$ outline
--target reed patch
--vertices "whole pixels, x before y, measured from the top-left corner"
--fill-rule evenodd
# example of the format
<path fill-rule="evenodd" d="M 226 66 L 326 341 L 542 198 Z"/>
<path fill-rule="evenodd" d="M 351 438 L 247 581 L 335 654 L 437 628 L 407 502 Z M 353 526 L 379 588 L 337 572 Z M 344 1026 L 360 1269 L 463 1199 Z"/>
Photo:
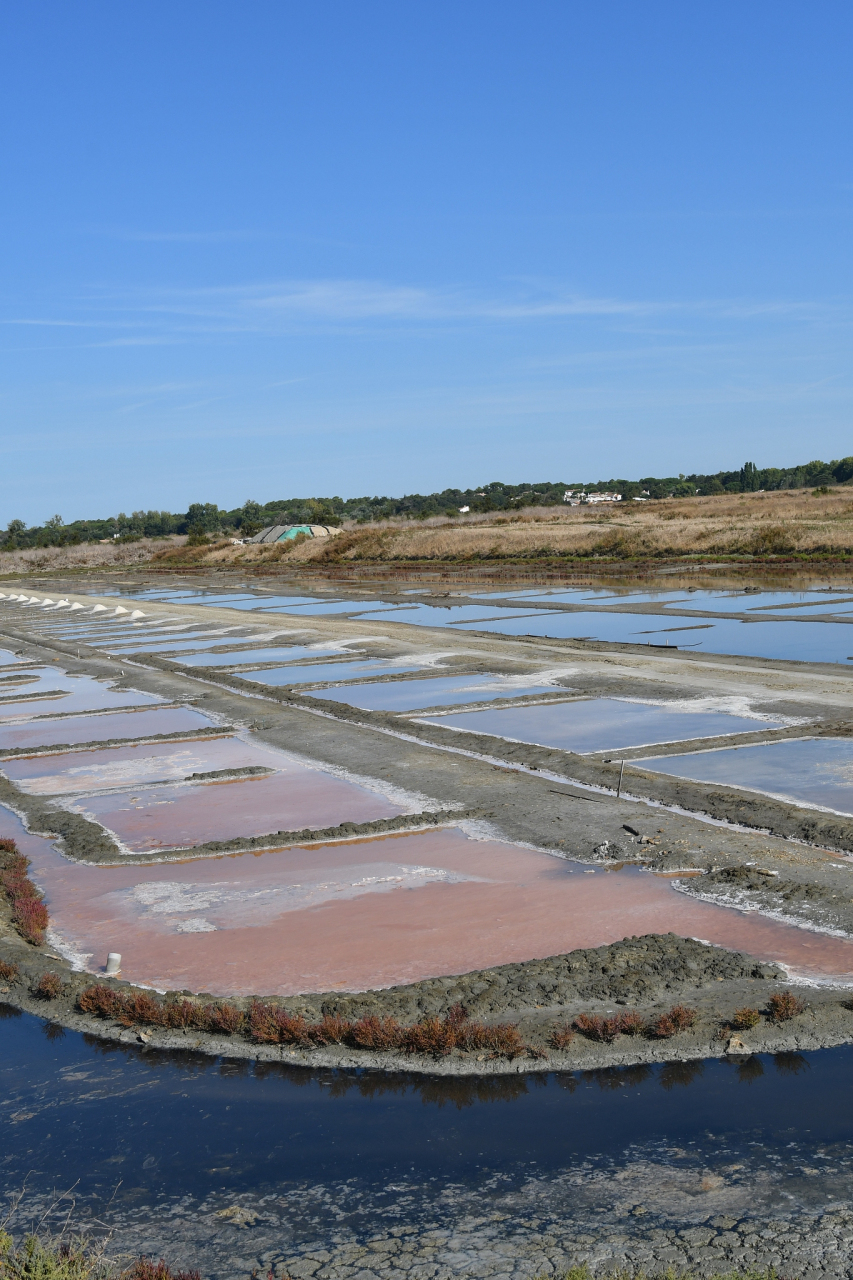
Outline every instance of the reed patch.
<path fill-rule="evenodd" d="M 43 896 L 30 879 L 28 873 L 30 861 L 20 853 L 14 840 L 3 838 L 0 842 L 0 885 L 10 905 L 12 921 L 18 933 L 27 941 L 37 946 L 43 945 L 49 919 Z"/>

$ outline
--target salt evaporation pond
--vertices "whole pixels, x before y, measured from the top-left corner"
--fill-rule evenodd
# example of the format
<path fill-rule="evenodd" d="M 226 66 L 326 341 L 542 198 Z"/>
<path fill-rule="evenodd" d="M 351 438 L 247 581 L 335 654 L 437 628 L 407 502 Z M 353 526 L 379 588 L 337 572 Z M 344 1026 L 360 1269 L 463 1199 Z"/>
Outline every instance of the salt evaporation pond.
<path fill-rule="evenodd" d="M 89 866 L 67 860 L 45 839 L 24 833 L 16 816 L 0 808 L 0 834 L 13 836 L 32 861 L 32 876 L 45 893 L 52 923 L 51 944 L 87 960 L 87 966 L 98 972 L 109 950 L 121 949 L 124 977 L 154 986 L 234 994 L 366 989 L 599 946 L 628 936 L 671 931 L 783 963 L 799 975 L 853 983 L 853 943 L 694 899 L 677 891 L 670 880 L 630 867 L 586 874 L 583 865 L 497 840 L 472 839 L 455 829 L 149 865 Z"/>
<path fill-rule="evenodd" d="M 104 712 L 93 716 L 84 714 L 17 724 L 0 725 L 0 751 L 61 745 L 71 745 L 115 739 L 144 737 L 217 728 L 214 722 L 199 712 L 186 707 L 166 707 L 150 710 Z"/>
<path fill-rule="evenodd" d="M 28 794 L 72 794 L 124 787 L 141 787 L 148 783 L 187 780 L 194 774 L 256 767 L 285 772 L 294 762 L 276 750 L 233 736 L 188 741 L 149 743 L 50 755 L 18 757 L 0 762 L 0 771 Z"/>
<path fill-rule="evenodd" d="M 267 835 L 281 831 L 332 828 L 344 822 L 370 822 L 400 814 L 406 807 L 365 786 L 292 762 L 275 774 L 231 781 L 213 781 L 149 787 L 138 785 L 132 789 L 65 801 L 63 806 L 107 827 L 132 852 L 152 852 L 164 848 L 189 848 L 212 841 Z"/>
<path fill-rule="evenodd" d="M 356 661 L 288 666 L 245 673 L 244 678 L 273 686 L 286 686 L 299 683 L 324 682 L 349 678 L 362 677 L 411 672 L 419 670 L 419 666 L 403 666 L 379 660 L 374 662 L 368 661 Z"/>
<path fill-rule="evenodd" d="M 811 739 L 787 739 L 783 741 L 635 761 L 643 768 L 701 782 L 712 782 L 760 792 L 797 803 L 824 808 L 847 815 L 853 815 L 853 742 L 849 739 L 815 738 Z"/>
<path fill-rule="evenodd" d="M 228 642 L 228 637 L 221 634 L 208 638 L 210 633 L 204 632 L 196 639 L 191 640 L 161 641 L 145 645 L 129 644 L 118 647 L 113 644 L 94 646 L 104 649 L 113 656 L 131 655 L 162 654 L 166 657 L 186 651 L 193 652 L 200 652 L 213 647 L 220 646 Z M 260 637 L 252 636 L 239 637 L 249 641 Z"/>
<path fill-rule="evenodd" d="M 563 702 L 453 713 L 425 719 L 427 723 L 580 753 L 613 750 L 650 744 L 717 736 L 775 727 L 783 722 L 765 717 L 750 717 L 719 710 L 691 709 L 689 703 L 659 705 L 612 698 L 567 700 Z"/>
<path fill-rule="evenodd" d="M 39 683 L 22 689 L 20 701 L 0 702 L 0 724 L 10 720 L 53 714 L 60 710 L 63 714 L 122 707 L 152 705 L 166 701 L 159 696 L 134 690 L 115 689 L 88 676 L 74 676 L 51 669 L 39 672 Z M 56 698 L 32 698 L 33 693 L 55 694 Z"/>
<path fill-rule="evenodd" d="M 310 697 L 340 701 L 363 709 L 397 711 L 456 704 L 467 704 L 496 699 L 560 692 L 560 686 L 549 683 L 537 685 L 532 678 L 529 683 L 494 675 L 474 675 L 470 676 L 451 676 L 353 686 L 343 685 L 330 689 L 311 692 Z"/>
<path fill-rule="evenodd" d="M 294 645 L 282 644 L 273 647 L 236 649 L 225 652 L 213 652 L 187 655 L 180 660 L 182 665 L 197 666 L 227 667 L 241 665 L 313 658 L 326 654 L 339 653 L 345 656 L 349 652 L 344 645 Z"/>
<path fill-rule="evenodd" d="M 680 625 L 675 611 L 667 616 L 598 611 L 563 611 L 559 613 L 546 612 L 531 618 L 514 618 L 481 624 L 463 623 L 460 629 L 489 631 L 501 634 L 542 638 L 585 639 L 636 644 L 674 645 L 680 648 L 691 647 L 713 653 L 810 662 L 845 663 L 853 656 L 853 633 L 848 622 L 822 622 L 762 619 L 743 621 L 722 618 L 716 621 L 684 618 Z"/>

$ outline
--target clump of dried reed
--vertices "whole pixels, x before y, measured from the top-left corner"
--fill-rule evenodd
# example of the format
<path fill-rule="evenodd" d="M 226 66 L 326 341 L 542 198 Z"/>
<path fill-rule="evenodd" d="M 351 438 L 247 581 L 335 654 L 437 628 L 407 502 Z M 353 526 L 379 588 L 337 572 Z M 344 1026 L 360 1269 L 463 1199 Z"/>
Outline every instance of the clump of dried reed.
<path fill-rule="evenodd" d="M 589 1039 L 606 1043 L 613 1043 L 618 1035 L 640 1035 L 646 1030 L 645 1022 L 638 1013 L 632 1011 L 607 1017 L 582 1013 L 574 1019 L 573 1028 Z"/>
<path fill-rule="evenodd" d="M 730 1025 L 734 1030 L 748 1030 L 753 1028 L 758 1025 L 761 1019 L 761 1014 L 757 1009 L 746 1007 L 736 1009 Z"/>
<path fill-rule="evenodd" d="M 164 547 L 163 542 L 146 539 L 126 544 L 112 541 L 106 544 L 88 543 L 62 547 L 45 547 L 0 551 L 0 571 L 5 574 L 40 572 L 79 568 L 106 568 L 147 563 Z M 174 541 L 184 542 L 182 538 Z"/>
<path fill-rule="evenodd" d="M 56 999 L 60 995 L 62 985 L 60 976 L 53 972 L 47 972 L 41 976 L 39 980 L 32 988 L 32 994 L 41 999 L 49 1001 Z"/>
<path fill-rule="evenodd" d="M 486 1024 L 469 1019 L 462 1006 L 453 1007 L 444 1018 L 429 1016 L 406 1028 L 393 1018 L 369 1015 L 352 1022 L 329 1014 L 316 1024 L 277 1005 L 254 999 L 246 1011 L 226 1002 L 205 1005 L 185 1000 L 159 1000 L 145 992 L 123 992 L 102 983 L 87 987 L 76 999 L 80 1011 L 117 1022 L 122 1026 L 147 1025 L 173 1029 L 192 1028 L 220 1034 L 242 1034 L 257 1043 L 310 1047 L 340 1044 L 367 1050 L 443 1056 L 454 1050 L 483 1051 L 493 1056 L 516 1057 L 529 1050 L 514 1024 Z"/>
<path fill-rule="evenodd" d="M 694 1026 L 698 1017 L 698 1011 L 678 1003 L 649 1026 L 649 1033 L 657 1039 L 667 1039 Z"/>
<path fill-rule="evenodd" d="M 559 1051 L 567 1049 L 573 1040 L 575 1035 L 573 1028 L 568 1024 L 564 1024 L 555 1028 L 551 1033 L 549 1039 L 549 1043 L 552 1048 Z"/>
<path fill-rule="evenodd" d="M 787 990 L 773 994 L 768 1001 L 768 1009 L 771 1019 L 777 1023 L 789 1020 L 805 1010 L 805 1002 L 792 991 Z"/>
<path fill-rule="evenodd" d="M 41 893 L 28 877 L 29 860 L 20 853 L 14 840 L 3 838 L 0 842 L 0 886 L 10 904 L 13 923 L 19 934 L 29 942 L 37 946 L 43 945 L 48 922 L 48 913 Z"/>

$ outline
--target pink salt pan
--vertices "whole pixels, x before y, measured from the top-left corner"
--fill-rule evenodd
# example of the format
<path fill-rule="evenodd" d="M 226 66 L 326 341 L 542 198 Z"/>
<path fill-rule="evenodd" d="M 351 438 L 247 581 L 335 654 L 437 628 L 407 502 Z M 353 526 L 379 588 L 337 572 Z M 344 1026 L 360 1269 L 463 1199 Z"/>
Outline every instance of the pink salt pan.
<path fill-rule="evenodd" d="M 237 781 L 177 785 L 91 796 L 65 802 L 65 807 L 91 818 L 115 834 L 130 851 L 146 852 L 164 848 L 188 848 L 214 840 L 224 840 L 241 836 L 261 836 L 281 830 L 324 829 L 345 822 L 368 822 L 402 813 L 402 807 L 359 785 L 303 766 L 294 766 L 285 772 Z"/>
<path fill-rule="evenodd" d="M 670 881 L 633 869 L 585 874 L 581 866 L 496 841 L 473 841 L 456 829 L 393 838 L 144 867 L 99 868 L 71 864 L 40 838 L 20 835 L 19 820 L 0 809 L 0 833 L 13 835 L 33 861 L 33 876 L 46 893 L 56 945 L 78 952 L 89 970 L 102 973 L 108 951 L 121 950 L 123 977 L 156 987 L 211 991 L 223 995 L 367 989 L 598 946 L 632 935 L 669 932 L 699 938 L 789 966 L 796 974 L 853 981 L 853 942 L 806 931 L 755 915 L 702 903 L 677 892 Z"/>
<path fill-rule="evenodd" d="M 52 755 L 41 755 L 13 758 L 0 762 L 0 770 L 29 794 L 69 794 L 120 788 L 142 788 L 147 783 L 162 781 L 182 781 L 194 774 L 250 767 L 273 769 L 285 773 L 304 774 L 305 767 L 282 753 L 254 742 L 233 736 L 185 741 L 133 744 Z M 156 806 L 159 797 L 147 796 L 149 803 Z"/>
<path fill-rule="evenodd" d="M 185 707 L 112 712 L 95 715 L 81 715 L 53 720 L 46 719 L 18 724 L 0 725 L 0 751 L 43 746 L 65 745 L 125 738 L 139 738 L 216 727 L 210 719 L 198 712 Z"/>

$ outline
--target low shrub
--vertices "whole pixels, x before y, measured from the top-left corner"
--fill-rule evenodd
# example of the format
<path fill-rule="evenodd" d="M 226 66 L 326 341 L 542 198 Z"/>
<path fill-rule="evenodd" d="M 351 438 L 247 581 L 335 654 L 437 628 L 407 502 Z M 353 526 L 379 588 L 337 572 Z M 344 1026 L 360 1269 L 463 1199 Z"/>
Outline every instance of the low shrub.
<path fill-rule="evenodd" d="M 170 1029 L 191 1028 L 213 1032 L 231 1034 L 242 1029 L 247 1016 L 237 1007 L 226 1002 L 219 1002 L 203 1006 L 185 999 L 162 1002 L 145 992 L 121 992 L 103 984 L 95 984 L 85 989 L 77 998 L 77 1006 L 83 1012 L 107 1019 L 112 1019 L 125 1026 L 141 1025 L 158 1026 Z M 278 1030 L 272 1039 L 278 1043 Z"/>
<path fill-rule="evenodd" d="M 613 1043 L 620 1031 L 620 1016 L 606 1017 L 582 1013 L 575 1018 L 573 1024 L 574 1028 L 587 1038 L 593 1040 L 606 1043 Z"/>
<path fill-rule="evenodd" d="M 13 981 L 18 975 L 19 970 L 16 964 L 0 961 L 0 980 L 7 981 Z"/>
<path fill-rule="evenodd" d="M 148 1025 L 164 1025 L 165 1019 L 164 1007 L 152 996 L 144 992 L 134 992 L 123 997 L 115 1015 L 117 1021 L 122 1025 L 129 1027 L 139 1024 Z"/>
<path fill-rule="evenodd" d="M 53 972 L 48 972 L 43 974 L 37 984 L 32 988 L 32 992 L 36 997 L 46 1000 L 54 1000 L 61 994 L 61 980 L 59 975 Z"/>
<path fill-rule="evenodd" d="M 736 1010 L 730 1024 L 734 1030 L 748 1030 L 754 1028 L 760 1022 L 761 1016 L 759 1011 L 748 1007 L 744 1007 Z"/>
<path fill-rule="evenodd" d="M 327 1014 L 319 1023 L 308 1023 L 304 1017 L 260 1000 L 253 1000 L 247 1012 L 224 1001 L 202 1007 L 185 999 L 162 1002 L 145 992 L 119 992 L 104 984 L 93 984 L 78 995 L 77 1006 L 82 1012 L 130 1026 L 138 1024 L 174 1028 L 192 1027 L 215 1033 L 234 1034 L 241 1031 L 257 1043 L 301 1045 L 305 1047 L 338 1044 L 377 1051 L 399 1051 L 443 1056 L 455 1049 L 471 1051 L 483 1050 L 495 1056 L 515 1057 L 529 1051 L 514 1023 L 487 1025 L 470 1019 L 460 1005 L 452 1008 L 444 1018 L 428 1016 L 407 1029 L 393 1018 L 368 1015 L 355 1022 Z"/>
<path fill-rule="evenodd" d="M 250 1037 L 260 1043 L 297 1044 L 308 1044 L 307 1023 L 303 1017 L 291 1015 L 284 1009 L 255 1000 L 250 1006 L 246 1019 Z"/>
<path fill-rule="evenodd" d="M 463 1047 L 469 1050 L 485 1050 L 495 1056 L 514 1058 L 522 1055 L 527 1049 L 518 1029 L 514 1024 L 508 1023 L 488 1025 L 474 1022 L 469 1024 L 466 1030 L 466 1038 Z"/>
<path fill-rule="evenodd" d="M 460 1046 L 460 1029 L 446 1019 L 430 1016 L 422 1019 L 406 1031 L 403 1046 L 408 1052 L 444 1056 Z"/>
<path fill-rule="evenodd" d="M 326 1014 L 321 1022 L 312 1026 L 309 1031 L 312 1042 L 319 1046 L 344 1043 L 350 1031 L 351 1023 L 343 1018 Z"/>
<path fill-rule="evenodd" d="M 110 987 L 102 984 L 97 984 L 87 988 L 77 996 L 77 1005 L 80 1011 L 105 1018 L 115 1017 L 121 1005 L 122 999 L 121 995 Z"/>
<path fill-rule="evenodd" d="M 574 1038 L 575 1033 L 569 1024 L 564 1024 L 563 1026 L 555 1028 L 552 1032 L 549 1038 L 549 1043 L 551 1047 L 557 1050 L 563 1050 L 569 1047 Z"/>
<path fill-rule="evenodd" d="M 351 1027 L 349 1039 L 356 1047 L 382 1051 L 402 1048 L 406 1032 L 393 1017 L 382 1018 L 375 1015 L 368 1015 L 358 1021 Z"/>
<path fill-rule="evenodd" d="M 636 1035 L 641 1034 L 645 1029 L 645 1022 L 637 1012 L 627 1012 L 608 1017 L 596 1015 L 581 1014 L 574 1020 L 573 1027 L 587 1038 L 604 1043 L 612 1043 L 619 1034 Z"/>
<path fill-rule="evenodd" d="M 670 1038 L 676 1034 L 692 1027 L 696 1022 L 698 1015 L 697 1010 L 678 1004 L 666 1013 L 660 1016 L 650 1027 L 651 1034 L 657 1038 Z"/>
<path fill-rule="evenodd" d="M 768 1001 L 768 1008 L 770 1016 L 774 1022 L 778 1023 L 789 1020 L 805 1010 L 805 1002 L 792 991 L 788 990 L 773 994 Z"/>
<path fill-rule="evenodd" d="M 107 1280 L 113 1270 L 107 1263 L 100 1250 L 91 1250 L 85 1240 L 62 1241 L 30 1235 L 16 1248 L 10 1235 L 0 1228 L 0 1276 L 9 1280 Z"/>
<path fill-rule="evenodd" d="M 244 1015 L 242 1010 L 235 1006 L 227 1003 L 218 1003 L 204 1007 L 202 1011 L 203 1024 L 207 1030 L 227 1034 L 233 1034 L 241 1030 L 244 1022 Z"/>
<path fill-rule="evenodd" d="M 34 945 L 43 946 L 48 922 L 48 913 L 41 894 L 28 877 L 29 860 L 19 852 L 13 840 L 5 838 L 0 841 L 0 885 L 10 904 L 13 922 L 19 934 Z"/>
<path fill-rule="evenodd" d="M 170 1000 L 163 1007 L 164 1024 L 171 1029 L 196 1028 L 202 1026 L 203 1012 L 198 1005 L 187 1000 Z"/>

